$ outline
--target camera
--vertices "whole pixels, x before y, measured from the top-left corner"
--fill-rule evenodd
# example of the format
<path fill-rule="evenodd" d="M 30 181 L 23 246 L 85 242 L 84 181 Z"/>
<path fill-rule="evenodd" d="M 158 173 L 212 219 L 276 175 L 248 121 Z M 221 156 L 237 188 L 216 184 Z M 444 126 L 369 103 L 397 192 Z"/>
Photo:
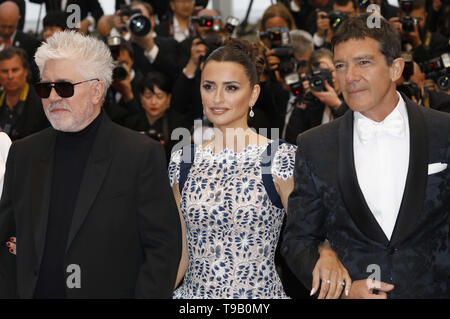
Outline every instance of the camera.
<path fill-rule="evenodd" d="M 271 47 L 272 48 L 284 46 L 288 45 L 290 43 L 289 30 L 287 27 L 279 28 L 280 27 L 275 27 L 273 28 L 269 28 L 265 31 L 263 31 L 259 32 L 259 36 L 261 40 L 265 40 L 266 39 L 270 41 Z"/>
<path fill-rule="evenodd" d="M 410 15 L 410 14 L 412 11 L 414 0 L 399 0 L 399 3 L 400 9 L 408 15 Z"/>
<path fill-rule="evenodd" d="M 440 56 L 423 63 L 421 63 L 421 67 L 427 79 L 433 79 L 438 86 L 441 90 L 448 90 L 450 86 L 449 80 L 450 62 L 450 53 L 445 53 Z"/>
<path fill-rule="evenodd" d="M 234 31 L 239 24 L 240 20 L 232 16 L 228 16 L 225 22 L 225 29 L 228 33 L 233 34 Z"/>
<path fill-rule="evenodd" d="M 202 16 L 196 17 L 192 17 L 191 20 L 192 23 L 196 23 L 201 27 L 205 27 L 212 28 L 215 32 L 220 31 L 221 25 L 221 16 L 203 15 Z"/>
<path fill-rule="evenodd" d="M 286 84 L 290 87 L 291 92 L 296 98 L 296 102 L 298 102 L 302 101 L 305 93 L 305 91 L 303 87 L 301 78 L 297 72 L 293 73 L 292 73 L 285 77 L 285 80 Z"/>
<path fill-rule="evenodd" d="M 147 35 L 150 31 L 152 27 L 151 21 L 141 13 L 143 12 L 139 9 L 133 9 L 128 5 L 122 5 L 120 8 L 120 17 L 122 22 L 126 24 L 128 30 L 136 36 L 143 36 Z M 123 19 L 126 17 L 128 19 Z"/>
<path fill-rule="evenodd" d="M 277 47 L 273 49 L 274 55 L 278 57 L 280 60 L 279 67 L 280 75 L 284 78 L 288 75 L 292 73 L 296 73 L 296 61 L 293 48 L 288 46 L 284 46 L 282 47 Z"/>
<path fill-rule="evenodd" d="M 107 38 L 107 44 L 110 49 L 112 57 L 113 57 L 114 61 L 114 66 L 113 70 L 112 79 L 115 81 L 121 81 L 125 79 L 128 75 L 128 71 L 126 67 L 124 62 L 117 61 L 118 58 L 120 54 L 121 44 L 123 40 L 119 37 L 115 36 Z"/>
<path fill-rule="evenodd" d="M 310 89 L 318 92 L 322 91 L 326 91 L 325 85 L 325 81 L 327 81 L 330 86 L 333 86 L 332 77 L 331 71 L 328 69 L 317 67 L 312 70 L 311 73 L 307 74 L 307 78 L 309 81 L 309 85 Z"/>
<path fill-rule="evenodd" d="M 397 85 L 396 90 L 402 93 L 403 93 L 411 100 L 413 96 L 416 100 L 418 104 L 421 99 L 422 99 L 422 94 L 420 88 L 414 82 L 410 81 L 406 81 L 401 84 Z"/>
<path fill-rule="evenodd" d="M 407 15 L 399 20 L 402 25 L 402 30 L 405 32 L 413 32 L 414 30 L 414 26 L 418 21 L 419 20 L 410 16 L 410 15 L 413 9 L 413 0 L 399 0 L 400 9 L 407 14 Z"/>
<path fill-rule="evenodd" d="M 402 74 L 404 81 L 409 81 L 411 76 L 414 74 L 414 65 L 413 58 L 411 54 L 407 52 L 403 52 L 401 55 L 405 62 Z"/>
<path fill-rule="evenodd" d="M 413 32 L 414 30 L 414 26 L 418 21 L 419 20 L 410 16 L 407 16 L 400 19 L 402 26 L 403 33 L 404 32 Z"/>
<path fill-rule="evenodd" d="M 330 26 L 334 32 L 341 24 L 342 22 L 348 18 L 348 15 L 345 13 L 338 10 L 337 10 L 328 14 L 325 18 L 329 18 L 330 20 Z"/>

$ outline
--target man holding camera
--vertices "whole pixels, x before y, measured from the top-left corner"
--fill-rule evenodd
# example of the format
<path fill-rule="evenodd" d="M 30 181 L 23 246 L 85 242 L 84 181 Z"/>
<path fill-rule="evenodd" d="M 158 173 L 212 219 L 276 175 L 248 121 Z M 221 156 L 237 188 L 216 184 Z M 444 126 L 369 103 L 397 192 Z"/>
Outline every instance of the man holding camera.
<path fill-rule="evenodd" d="M 191 18 L 194 13 L 195 5 L 196 0 L 170 0 L 169 3 L 173 16 L 169 19 L 160 23 L 156 29 L 156 32 L 162 36 L 174 38 L 179 44 L 191 36 L 193 36 L 193 27 L 191 24 Z"/>
<path fill-rule="evenodd" d="M 324 11 L 319 11 L 317 14 L 317 32 L 314 33 L 313 38 L 314 44 L 316 48 L 325 47 L 330 48 L 330 44 L 334 31 L 340 24 L 346 18 L 355 16 L 358 13 L 359 9 L 355 7 L 355 4 L 353 0 L 337 0 L 333 2 L 333 10 L 330 14 Z"/>
<path fill-rule="evenodd" d="M 397 90 L 404 89 L 411 91 L 418 91 L 418 98 L 416 102 L 421 105 L 441 111 L 450 113 L 450 95 L 443 92 L 439 92 L 434 90 L 434 83 L 432 79 L 427 79 L 425 74 L 417 63 L 411 60 L 411 65 L 409 74 L 405 74 L 403 71 L 403 78 L 397 86 L 401 88 Z M 431 82 L 433 88 L 430 88 L 425 84 Z M 413 87 L 416 89 L 406 89 L 409 87 Z M 406 62 L 405 67 L 406 69 Z"/>
<path fill-rule="evenodd" d="M 142 73 L 139 69 L 135 70 L 133 67 L 134 62 L 133 57 L 133 48 L 129 42 L 118 37 L 108 38 L 108 45 L 111 51 L 115 66 L 113 70 L 111 86 L 108 88 L 105 100 L 104 106 L 103 106 L 106 112 L 113 121 L 119 124 L 123 123 L 124 118 L 132 114 L 138 113 L 141 109 L 141 107 L 138 101 L 139 91 L 139 86 L 144 77 Z"/>
<path fill-rule="evenodd" d="M 130 6 L 123 7 L 114 15 L 114 28 L 109 35 L 114 36 L 118 36 L 130 41 L 132 44 L 133 51 L 134 69 L 141 71 L 144 75 L 152 71 L 157 71 L 161 72 L 175 80 L 181 69 L 181 65 L 173 61 L 179 61 L 178 56 L 179 49 L 176 40 L 155 34 L 155 20 L 153 8 L 149 3 L 140 1 L 133 1 Z"/>
<path fill-rule="evenodd" d="M 432 32 L 425 28 L 427 16 L 425 0 L 400 0 L 399 2 L 401 10 L 400 13 L 400 17 L 394 17 L 389 20 L 401 35 L 403 48 L 404 51 L 412 51 L 414 61 L 419 63 L 427 61 L 442 54 L 442 53 L 449 52 L 449 46 L 448 39 L 438 33 Z"/>

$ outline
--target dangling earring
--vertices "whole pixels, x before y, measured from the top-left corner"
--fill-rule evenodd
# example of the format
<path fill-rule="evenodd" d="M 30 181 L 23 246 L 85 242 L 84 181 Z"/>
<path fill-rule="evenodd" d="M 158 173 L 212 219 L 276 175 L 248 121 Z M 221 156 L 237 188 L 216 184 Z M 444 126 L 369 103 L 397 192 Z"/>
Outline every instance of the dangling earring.
<path fill-rule="evenodd" d="M 252 104 L 250 107 L 250 111 L 249 115 L 252 119 L 254 117 L 253 106 Z"/>

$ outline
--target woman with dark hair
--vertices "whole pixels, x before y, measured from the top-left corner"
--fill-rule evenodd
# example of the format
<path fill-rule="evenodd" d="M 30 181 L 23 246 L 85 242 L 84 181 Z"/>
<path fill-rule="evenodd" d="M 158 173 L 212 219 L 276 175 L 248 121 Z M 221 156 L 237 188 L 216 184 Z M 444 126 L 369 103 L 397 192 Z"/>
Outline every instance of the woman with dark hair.
<path fill-rule="evenodd" d="M 183 236 L 183 251 L 177 278 L 177 285 L 185 278 L 174 294 L 174 298 L 287 298 L 274 264 L 275 252 L 287 206 L 287 200 L 293 186 L 293 172 L 296 147 L 277 140 L 270 140 L 250 129 L 248 125 L 248 118 L 253 116 L 253 107 L 260 93 L 259 78 L 264 62 L 255 46 L 246 41 L 234 39 L 210 54 L 205 63 L 201 78 L 201 94 L 204 113 L 214 126 L 215 133 L 213 139 L 200 146 L 186 147 L 173 153 L 169 167 L 169 177 L 180 212 Z M 316 265 L 312 294 L 318 291 L 319 281 L 323 280 L 320 297 L 338 298 L 346 281 L 348 286 L 351 280 L 333 250 L 328 245 L 319 245 L 320 258 Z"/>
<path fill-rule="evenodd" d="M 141 112 L 129 116 L 124 119 L 124 126 L 139 131 L 160 142 L 165 148 L 167 159 L 169 159 L 174 142 L 171 138 L 172 131 L 178 127 L 187 127 L 188 124 L 184 116 L 170 108 L 172 83 L 168 77 L 161 73 L 156 71 L 147 74 L 140 87 L 139 97 L 142 108 Z"/>

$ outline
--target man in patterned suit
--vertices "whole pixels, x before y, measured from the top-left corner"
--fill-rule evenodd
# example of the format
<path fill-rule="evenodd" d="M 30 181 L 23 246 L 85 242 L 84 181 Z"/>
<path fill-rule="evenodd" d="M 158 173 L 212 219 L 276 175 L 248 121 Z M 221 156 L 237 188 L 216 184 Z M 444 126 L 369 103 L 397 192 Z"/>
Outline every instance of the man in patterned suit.
<path fill-rule="evenodd" d="M 450 160 L 450 118 L 448 114 L 419 106 L 395 91 L 395 82 L 402 74 L 404 62 L 400 55 L 400 39 L 398 34 L 386 20 L 380 17 L 380 27 L 370 28 L 368 13 L 344 21 L 332 40 L 337 77 L 345 100 L 352 111 L 332 122 L 307 131 L 298 137 L 298 150 L 296 155 L 295 186 L 288 203 L 289 210 L 286 229 L 281 250 L 293 272 L 310 288 L 313 267 L 317 259 L 317 245 L 327 238 L 354 281 L 347 297 L 356 298 L 450 298 L 450 241 L 449 237 L 450 219 L 450 173 L 447 164 Z M 332 287 L 342 283 L 331 280 L 322 284 Z"/>

